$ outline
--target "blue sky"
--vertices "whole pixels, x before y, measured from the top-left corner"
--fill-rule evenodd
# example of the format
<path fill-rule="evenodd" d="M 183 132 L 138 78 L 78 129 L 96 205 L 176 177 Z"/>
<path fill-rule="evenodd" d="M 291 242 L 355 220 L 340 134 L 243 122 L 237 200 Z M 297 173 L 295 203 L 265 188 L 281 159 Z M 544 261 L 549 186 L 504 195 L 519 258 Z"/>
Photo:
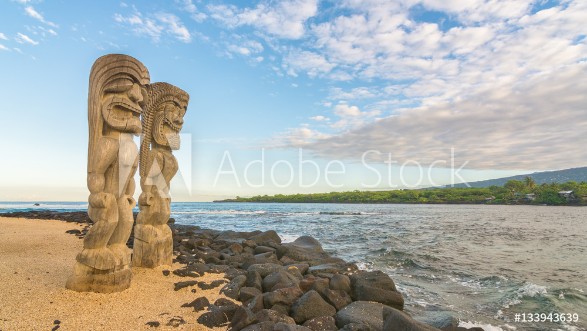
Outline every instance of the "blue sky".
<path fill-rule="evenodd" d="M 587 5 L 584 1 L 410 0 L 327 1 L 309 0 L 260 1 L 65 1 L 5 0 L 0 3 L 0 105 L 1 124 L 0 200 L 86 200 L 85 169 L 87 146 L 87 90 L 90 67 L 95 59 L 107 53 L 124 53 L 136 57 L 149 68 L 152 81 L 170 82 L 192 95 L 185 120 L 182 150 L 177 154 L 182 170 L 171 186 L 176 200 L 204 200 L 241 195 L 368 189 L 384 189 L 450 183 L 451 179 L 472 181 L 534 171 L 585 166 L 587 118 L 587 45 L 584 23 L 587 19 Z M 452 153 L 456 170 L 450 170 Z"/>

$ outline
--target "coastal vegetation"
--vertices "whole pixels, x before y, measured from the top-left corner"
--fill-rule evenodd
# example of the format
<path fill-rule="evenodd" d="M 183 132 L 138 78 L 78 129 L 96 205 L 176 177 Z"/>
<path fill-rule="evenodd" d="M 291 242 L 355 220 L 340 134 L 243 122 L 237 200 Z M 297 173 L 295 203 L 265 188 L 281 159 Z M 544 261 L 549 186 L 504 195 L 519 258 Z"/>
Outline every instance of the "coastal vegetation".
<path fill-rule="evenodd" d="M 218 202 L 265 202 L 288 203 L 403 203 L 426 204 L 525 204 L 548 205 L 587 205 L 587 182 L 578 183 L 573 181 L 562 183 L 551 183 L 538 185 L 531 177 L 527 177 L 523 180 L 510 180 L 502 186 L 491 186 L 483 188 L 458 188 L 454 187 L 376 191 L 354 191 L 285 195 L 281 194 L 273 195 L 260 195 L 246 198 L 238 196 L 234 199 L 223 200 Z"/>

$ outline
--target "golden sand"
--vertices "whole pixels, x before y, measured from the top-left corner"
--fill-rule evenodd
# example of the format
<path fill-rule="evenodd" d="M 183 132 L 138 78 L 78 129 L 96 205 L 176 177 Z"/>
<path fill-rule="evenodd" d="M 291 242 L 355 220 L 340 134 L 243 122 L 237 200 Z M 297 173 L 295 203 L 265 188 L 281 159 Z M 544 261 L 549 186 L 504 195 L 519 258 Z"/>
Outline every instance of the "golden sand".
<path fill-rule="evenodd" d="M 65 289 L 64 284 L 72 271 L 76 254 L 82 250 L 82 240 L 73 235 L 65 233 L 66 230 L 83 228 L 80 224 L 51 220 L 35 220 L 0 217 L 0 331 L 19 330 L 50 330 L 59 325 L 58 330 L 166 330 L 209 330 L 195 321 L 203 312 L 194 312 L 193 308 L 181 308 L 183 304 L 205 295 L 211 303 L 222 296 L 219 293 L 221 286 L 211 290 L 202 290 L 196 286 L 174 291 L 174 283 L 187 280 L 195 280 L 207 282 L 223 278 L 221 274 L 208 274 L 196 279 L 179 277 L 173 274 L 165 277 L 161 272 L 166 269 L 173 270 L 181 267 L 181 264 L 153 269 L 133 268 L 133 278 L 131 287 L 123 292 L 111 294 L 79 293 Z M 175 317 L 181 317 L 186 323 L 175 327 L 166 325 Z M 145 323 L 155 321 L 160 323 L 159 328 L 152 328 Z M 192 289 L 196 289 L 197 293 L 192 293 Z M 60 323 L 55 325 L 57 319 Z"/>

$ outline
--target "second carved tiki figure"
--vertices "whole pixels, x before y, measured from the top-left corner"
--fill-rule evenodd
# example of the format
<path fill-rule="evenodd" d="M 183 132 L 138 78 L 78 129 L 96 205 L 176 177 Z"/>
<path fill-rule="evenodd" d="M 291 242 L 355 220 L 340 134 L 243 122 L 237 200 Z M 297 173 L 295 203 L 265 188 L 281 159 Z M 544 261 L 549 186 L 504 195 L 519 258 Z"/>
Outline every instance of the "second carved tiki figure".
<path fill-rule="evenodd" d="M 170 265 L 172 261 L 173 247 L 171 230 L 167 224 L 170 214 L 170 183 L 178 170 L 178 162 L 171 152 L 180 148 L 179 130 L 181 130 L 189 99 L 189 95 L 184 91 L 172 85 L 165 83 L 154 83 L 147 87 L 147 102 L 142 117 L 143 132 L 140 151 L 140 181 L 142 192 L 139 199 L 139 205 L 140 211 L 138 215 L 134 233 L 133 258 L 133 266 L 147 267 L 151 268 L 161 265 Z"/>

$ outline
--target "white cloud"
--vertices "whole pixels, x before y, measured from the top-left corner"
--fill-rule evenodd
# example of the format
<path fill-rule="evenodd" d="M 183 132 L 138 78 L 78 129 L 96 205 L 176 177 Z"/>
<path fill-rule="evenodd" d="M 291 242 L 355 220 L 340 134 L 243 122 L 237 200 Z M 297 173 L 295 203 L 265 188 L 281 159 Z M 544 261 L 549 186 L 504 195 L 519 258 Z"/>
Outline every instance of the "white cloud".
<path fill-rule="evenodd" d="M 5 51 L 10 51 L 10 49 L 5 46 L 1 44 L 0 45 L 0 50 Z"/>
<path fill-rule="evenodd" d="M 40 21 L 44 21 L 44 20 L 43 16 L 36 11 L 32 6 L 27 6 L 29 7 L 25 7 L 25 12 L 31 17 L 36 19 Z"/>
<path fill-rule="evenodd" d="M 316 121 L 321 122 L 327 121 L 331 120 L 327 117 L 321 115 L 317 115 L 317 116 L 310 117 L 310 119 Z"/>
<path fill-rule="evenodd" d="M 45 18 L 31 6 L 27 6 L 26 8 L 25 6 L 25 13 L 29 16 L 43 23 L 53 27 L 57 27 L 57 25 L 55 23 L 45 20 Z M 22 2 L 25 3 L 27 2 Z"/>
<path fill-rule="evenodd" d="M 159 41 L 164 28 L 164 27 L 158 24 L 155 20 L 151 19 L 143 19 L 140 15 L 140 13 L 131 15 L 127 17 L 122 16 L 122 15 L 117 13 L 114 17 L 114 21 L 121 23 L 125 23 L 133 27 L 133 31 L 140 35 L 145 35 L 151 37 L 153 41 L 157 42 Z"/>
<path fill-rule="evenodd" d="M 240 36 L 235 36 L 235 39 L 237 39 L 238 44 L 229 44 L 226 49 L 231 53 L 240 55 L 247 56 L 255 55 L 261 53 L 264 49 L 263 45 L 255 40 L 251 40 L 245 39 Z M 257 59 L 258 62 L 262 61 L 262 59 Z"/>
<path fill-rule="evenodd" d="M 186 28 L 178 17 L 172 14 L 164 13 L 160 13 L 155 16 L 160 22 L 166 25 L 169 32 L 173 35 L 179 40 L 187 43 L 191 42 L 191 37 L 190 33 L 187 28 Z"/>
<path fill-rule="evenodd" d="M 195 21 L 200 23 L 204 21 L 207 17 L 208 16 L 204 13 L 198 10 L 197 6 L 191 1 L 193 0 L 176 0 L 177 3 L 181 6 L 183 10 L 190 14 L 190 17 L 195 20 Z"/>
<path fill-rule="evenodd" d="M 336 66 L 331 63 L 323 56 L 319 54 L 308 51 L 293 51 L 284 58 L 284 66 L 287 72 L 292 76 L 297 76 L 297 71 L 305 71 L 311 77 L 315 77 L 319 75 L 328 73 Z"/>
<path fill-rule="evenodd" d="M 459 21 L 470 24 L 491 22 L 494 21 L 500 21 L 517 18 L 521 17 L 527 13 L 531 7 L 533 0 L 519 0 L 513 1 L 491 0 L 422 0 L 422 4 L 429 9 L 447 12 L 452 14 L 456 14 Z"/>
<path fill-rule="evenodd" d="M 8 40 L 8 39 L 5 35 L 5 34 L 0 32 L 0 40 Z"/>
<path fill-rule="evenodd" d="M 283 67 L 289 74 L 334 79 L 333 74 L 366 85 L 362 87 L 344 88 L 334 82 L 324 103 L 334 101 L 332 115 L 338 117 L 330 127 L 339 132 L 328 137 L 306 145 L 317 153 L 330 156 L 360 158 L 362 152 L 374 146 L 397 154 L 398 158 L 406 159 L 415 155 L 422 159 L 437 156 L 453 146 L 478 169 L 545 169 L 584 165 L 587 156 L 583 149 L 586 140 L 579 133 L 586 131 L 587 121 L 585 109 L 587 90 L 585 83 L 587 44 L 584 29 L 584 19 L 587 15 L 587 3 L 583 1 L 569 1 L 535 13 L 530 12 L 531 1 L 508 2 L 491 0 L 449 1 L 431 0 L 394 2 L 374 0 L 345 0 L 339 5 L 343 10 L 327 20 L 312 25 L 309 38 L 299 47 L 287 47 L 283 54 Z M 410 15 L 410 9 L 417 3 L 430 10 L 443 11 L 458 23 L 454 28 L 442 29 L 438 24 L 416 21 Z M 393 116 L 380 119 L 381 111 L 389 112 Z"/>
<path fill-rule="evenodd" d="M 368 120 L 377 116 L 380 114 L 380 110 L 366 111 L 361 111 L 358 106 L 351 106 L 345 103 L 338 103 L 334 108 L 333 113 L 340 119 L 331 125 L 331 127 L 337 129 L 354 129 L 366 124 Z"/>
<path fill-rule="evenodd" d="M 159 42 L 163 34 L 168 34 L 172 36 L 176 39 L 185 43 L 191 42 L 192 37 L 189 31 L 178 17 L 169 13 L 158 13 L 150 17 L 146 17 L 138 11 L 135 10 L 133 14 L 126 16 L 116 13 L 113 18 L 117 22 L 129 25 L 133 31 L 139 35 L 144 35 L 150 37 L 155 42 Z"/>
<path fill-rule="evenodd" d="M 287 130 L 286 132 L 280 134 L 272 139 L 269 143 L 271 147 L 288 147 L 292 146 L 299 147 L 307 145 L 320 140 L 325 139 L 330 137 L 329 135 L 309 128 L 306 125 L 301 127 Z"/>
<path fill-rule="evenodd" d="M 357 106 L 350 106 L 347 104 L 339 104 L 335 106 L 335 108 L 334 113 L 339 116 L 342 117 L 357 117 L 361 115 L 361 112 Z"/>
<path fill-rule="evenodd" d="M 351 89 L 352 90 L 345 91 L 341 88 L 337 87 L 332 87 L 329 92 L 329 99 L 338 100 L 350 100 L 365 99 L 377 97 L 379 93 L 377 87 L 359 87 Z"/>
<path fill-rule="evenodd" d="M 230 6 L 219 4 L 221 5 L 207 5 L 207 9 L 210 13 L 210 17 L 225 24 L 230 28 L 234 28 L 238 25 L 237 8 L 234 6 Z"/>
<path fill-rule="evenodd" d="M 42 26 L 26 26 L 27 30 L 32 33 L 36 36 L 40 36 L 44 37 L 51 36 L 57 36 L 58 34 L 56 31 L 50 28 L 46 28 Z"/>
<path fill-rule="evenodd" d="M 584 166 L 587 159 L 584 133 L 587 129 L 587 115 L 584 108 L 587 103 L 587 82 L 583 78 L 587 73 L 587 61 L 573 66 L 568 66 L 548 75 L 537 75 L 525 82 L 508 81 L 492 83 L 500 86 L 493 90 L 481 92 L 475 97 L 432 106 L 406 110 L 399 115 L 383 119 L 349 132 L 307 144 L 306 147 L 323 156 L 342 158 L 359 158 L 367 149 L 375 149 L 385 153 L 392 153 L 393 158 L 401 163 L 407 160 L 414 160 L 427 165 L 436 160 L 446 160 L 451 147 L 455 148 L 459 164 L 469 161 L 467 167 L 478 169 L 552 169 Z"/>
<path fill-rule="evenodd" d="M 249 55 L 251 54 L 251 50 L 245 47 L 241 46 L 233 45 L 229 45 L 228 48 L 229 51 L 233 53 L 236 53 L 242 55 Z"/>
<path fill-rule="evenodd" d="M 191 0 L 183 0 L 178 2 L 182 5 L 184 10 L 190 13 L 194 13 L 197 11 L 197 7 L 195 6 Z"/>
<path fill-rule="evenodd" d="M 217 5 L 211 5 L 207 7 L 211 13 L 211 17 L 224 23 L 232 27 L 247 25 L 253 26 L 270 35 L 286 39 L 301 39 L 305 34 L 305 25 L 307 20 L 317 14 L 318 6 L 318 0 L 282 0 L 284 1 L 272 2 L 265 1 L 252 8 L 239 9 L 235 6 Z"/>
<path fill-rule="evenodd" d="M 34 46 L 39 44 L 40 43 L 32 39 L 28 36 L 24 34 L 20 33 L 17 33 L 17 35 L 14 40 L 21 44 L 25 44 L 26 43 Z"/>
<path fill-rule="evenodd" d="M 443 37 L 442 44 L 446 49 L 446 51 L 456 55 L 461 55 L 472 52 L 477 48 L 490 41 L 494 37 L 495 31 L 490 27 L 484 26 L 482 27 L 469 27 L 471 28 L 456 27 L 449 30 Z"/>

